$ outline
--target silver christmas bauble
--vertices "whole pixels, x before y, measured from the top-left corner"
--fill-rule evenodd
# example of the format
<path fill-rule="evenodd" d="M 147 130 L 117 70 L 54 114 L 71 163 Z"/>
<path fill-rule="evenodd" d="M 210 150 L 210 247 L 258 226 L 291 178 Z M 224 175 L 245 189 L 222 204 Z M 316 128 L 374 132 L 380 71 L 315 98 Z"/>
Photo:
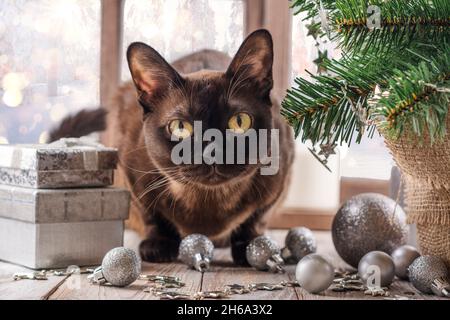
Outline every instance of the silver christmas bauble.
<path fill-rule="evenodd" d="M 271 239 L 266 236 L 259 236 L 250 242 L 246 249 L 246 257 L 249 264 L 253 267 L 259 270 L 269 270 L 273 272 L 282 271 L 282 267 L 283 261 L 280 255 L 280 249 L 276 243 Z"/>
<path fill-rule="evenodd" d="M 374 193 L 365 193 L 353 197 L 346 201 L 337 213 L 333 221 L 332 228 L 332 236 L 334 245 L 338 253 L 344 261 L 356 268 L 360 260 L 366 253 L 377 250 L 385 252 L 389 254 L 396 248 L 406 243 L 408 232 L 405 213 L 399 205 L 393 200 L 383 195 Z"/>
<path fill-rule="evenodd" d="M 389 255 L 384 252 L 378 251 L 372 251 L 363 256 L 359 263 L 358 268 L 358 273 L 364 285 L 368 287 L 385 287 L 389 286 L 392 282 L 394 278 L 395 274 L 395 267 L 394 263 L 392 259 Z"/>
<path fill-rule="evenodd" d="M 289 230 L 285 240 L 285 247 L 282 251 L 282 256 L 285 261 L 293 261 L 291 262 L 296 263 L 301 259 L 307 255 L 316 252 L 317 247 L 316 242 L 314 235 L 310 229 L 303 227 L 297 227 Z"/>
<path fill-rule="evenodd" d="M 392 252 L 391 256 L 394 262 L 395 268 L 395 273 L 398 278 L 403 279 L 408 279 L 407 269 L 411 264 L 414 260 L 420 256 L 420 254 L 416 248 L 407 244 L 396 249 Z"/>
<path fill-rule="evenodd" d="M 325 258 L 318 254 L 309 254 L 300 260 L 298 264 L 297 264 L 295 276 L 297 281 L 301 287 L 310 293 L 317 293 L 321 292 L 325 290 L 332 284 L 334 277 L 334 268 Z"/>
<path fill-rule="evenodd" d="M 183 239 L 180 244 L 179 251 L 179 257 L 182 262 L 195 269 L 201 272 L 203 272 L 209 269 L 210 263 L 213 257 L 214 247 L 213 243 L 206 236 L 199 234 L 191 234 Z"/>
<path fill-rule="evenodd" d="M 414 260 L 414 261 L 408 268 L 408 273 L 410 282 L 412 283 L 414 287 L 424 293 L 433 293 L 433 282 L 441 278 L 446 279 L 449 274 L 446 266 L 444 262 L 440 257 L 427 255 L 425 256 L 421 256 Z"/>
<path fill-rule="evenodd" d="M 121 287 L 126 286 L 134 282 L 139 276 L 141 272 L 141 261 L 138 255 L 133 250 L 122 247 L 118 247 L 111 250 L 104 256 L 100 271 L 106 281 L 112 285 Z M 102 283 L 101 279 L 99 283 Z"/>

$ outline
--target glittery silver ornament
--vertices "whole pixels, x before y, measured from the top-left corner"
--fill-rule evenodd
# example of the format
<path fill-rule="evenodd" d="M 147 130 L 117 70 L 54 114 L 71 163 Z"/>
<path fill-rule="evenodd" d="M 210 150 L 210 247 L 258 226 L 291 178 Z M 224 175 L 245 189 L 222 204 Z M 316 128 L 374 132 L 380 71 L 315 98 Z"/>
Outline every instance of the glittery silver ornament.
<path fill-rule="evenodd" d="M 395 267 L 394 263 L 392 259 L 389 255 L 384 252 L 378 251 L 372 251 L 363 256 L 359 263 L 358 268 L 358 273 L 360 277 L 362 282 L 368 287 L 385 287 L 389 286 L 392 282 L 394 278 L 395 274 Z"/>
<path fill-rule="evenodd" d="M 391 256 L 394 262 L 395 268 L 395 273 L 398 278 L 403 279 L 408 279 L 407 269 L 412 262 L 420 256 L 420 254 L 416 248 L 407 244 L 396 249 L 392 252 Z"/>
<path fill-rule="evenodd" d="M 314 235 L 310 229 L 303 227 L 297 227 L 289 230 L 285 240 L 285 246 L 282 250 L 281 256 L 285 261 L 290 262 L 297 263 L 301 259 L 307 255 L 316 252 L 317 247 L 316 242 Z"/>
<path fill-rule="evenodd" d="M 365 193 L 353 197 L 346 201 L 337 213 L 333 221 L 332 228 L 332 236 L 334 245 L 338 253 L 345 262 L 356 268 L 359 262 L 363 256 L 369 252 L 377 250 L 390 254 L 393 250 L 406 243 L 408 234 L 405 214 L 401 207 L 393 200 L 383 195 L 374 193 Z"/>
<path fill-rule="evenodd" d="M 310 293 L 318 293 L 323 291 L 327 289 L 332 283 L 334 279 L 334 268 L 325 258 L 318 254 L 309 254 L 300 260 L 298 264 L 297 264 L 295 276 L 297 281 L 301 287 Z"/>
<path fill-rule="evenodd" d="M 408 268 L 409 279 L 413 286 L 424 293 L 433 293 L 437 295 L 450 297 L 450 285 L 448 281 L 449 272 L 443 260 L 436 256 L 427 255 L 418 257 Z"/>
<path fill-rule="evenodd" d="M 109 251 L 104 257 L 101 266 L 95 269 L 93 274 L 89 276 L 89 279 L 94 282 L 100 284 L 109 283 L 114 286 L 123 287 L 132 283 L 137 280 L 141 272 L 141 261 L 138 255 L 133 250 L 122 247 L 118 247 Z"/>
<path fill-rule="evenodd" d="M 195 269 L 201 272 L 203 272 L 209 269 L 210 263 L 213 257 L 214 246 L 212 242 L 205 236 L 200 234 L 191 234 L 183 239 L 180 244 L 179 251 L 179 257 L 182 262 Z"/>
<path fill-rule="evenodd" d="M 266 236 L 259 236 L 250 242 L 246 249 L 246 257 L 249 264 L 253 267 L 259 270 L 268 270 L 274 272 L 281 272 L 285 270 L 281 267 L 284 263 L 284 262 L 280 255 L 280 249 L 276 243 L 271 239 Z"/>

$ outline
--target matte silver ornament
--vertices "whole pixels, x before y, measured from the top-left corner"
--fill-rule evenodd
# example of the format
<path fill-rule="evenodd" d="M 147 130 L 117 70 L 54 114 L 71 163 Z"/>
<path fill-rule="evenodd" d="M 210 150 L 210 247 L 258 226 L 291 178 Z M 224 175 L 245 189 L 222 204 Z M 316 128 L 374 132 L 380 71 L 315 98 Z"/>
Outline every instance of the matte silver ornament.
<path fill-rule="evenodd" d="M 396 249 L 392 252 L 391 256 L 394 262 L 395 268 L 395 273 L 398 278 L 403 279 L 408 279 L 407 269 L 412 262 L 420 256 L 420 254 L 416 248 L 407 244 Z"/>
<path fill-rule="evenodd" d="M 190 267 L 195 269 L 201 272 L 203 272 L 209 269 L 210 263 L 213 257 L 214 246 L 212 242 L 205 236 L 200 234 L 191 234 L 183 239 L 180 244 L 179 251 L 179 257 L 182 262 L 186 264 Z"/>
<path fill-rule="evenodd" d="M 332 234 L 333 242 L 338 253 L 344 261 L 356 268 L 362 257 L 369 252 L 374 251 L 382 251 L 389 254 L 395 249 L 407 243 L 408 230 L 406 222 L 406 216 L 402 208 L 391 199 L 383 195 L 374 193 L 365 193 L 353 197 L 346 201 L 337 213 L 333 221 L 332 228 Z"/>
<path fill-rule="evenodd" d="M 394 263 L 392 259 L 389 255 L 384 252 L 378 251 L 372 251 L 363 256 L 359 263 L 358 268 L 358 273 L 364 285 L 368 287 L 385 287 L 389 286 L 392 282 L 394 278 L 395 274 L 395 267 Z"/>
<path fill-rule="evenodd" d="M 427 255 L 418 257 L 408 268 L 409 281 L 412 283 L 414 287 L 424 293 L 433 293 L 439 296 L 445 296 L 450 297 L 450 285 L 448 281 L 449 272 L 443 260 L 436 256 Z"/>
<path fill-rule="evenodd" d="M 301 287 L 310 293 L 319 293 L 329 288 L 332 283 L 334 279 L 334 268 L 325 258 L 318 254 L 310 254 L 301 259 L 297 265 L 295 274 L 297 281 Z"/>
<path fill-rule="evenodd" d="M 281 257 L 286 261 L 296 263 L 308 254 L 315 253 L 317 248 L 316 241 L 314 235 L 310 229 L 303 227 L 297 227 L 289 230 L 285 240 L 285 246 L 282 250 Z"/>
<path fill-rule="evenodd" d="M 284 262 L 280 255 L 280 249 L 276 243 L 271 239 L 266 236 L 259 236 L 250 242 L 246 249 L 246 257 L 249 264 L 253 267 L 259 270 L 268 270 L 272 272 L 283 272 L 284 270 L 282 266 Z"/>
<path fill-rule="evenodd" d="M 127 286 L 137 280 L 141 272 L 141 260 L 137 254 L 133 250 L 122 247 L 118 247 L 109 251 L 104 257 L 101 266 L 95 269 L 93 274 L 88 277 L 92 282 L 100 284 L 109 283 L 115 286 L 122 287 Z"/>

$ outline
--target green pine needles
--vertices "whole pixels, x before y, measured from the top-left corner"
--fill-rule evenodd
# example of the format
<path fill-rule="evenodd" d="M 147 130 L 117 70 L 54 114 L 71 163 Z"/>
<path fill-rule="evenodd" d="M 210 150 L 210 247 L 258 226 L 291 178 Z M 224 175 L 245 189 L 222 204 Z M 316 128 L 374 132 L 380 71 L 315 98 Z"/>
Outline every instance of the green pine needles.
<path fill-rule="evenodd" d="M 398 138 L 407 128 L 420 138 L 427 131 L 433 141 L 445 135 L 450 93 L 450 0 L 375 0 L 371 1 L 355 0 L 339 1 L 317 0 L 295 0 L 292 5 L 295 13 L 306 12 L 306 19 L 315 19 L 315 23 L 326 27 L 320 36 L 328 37 L 342 49 L 344 56 L 340 59 L 326 59 L 322 64 L 328 73 L 319 75 L 311 75 L 311 81 L 300 78 L 295 79 L 295 86 L 289 90 L 282 104 L 282 114 L 293 127 L 296 135 L 301 137 L 302 141 L 310 140 L 314 144 L 331 144 L 345 142 L 349 144 L 353 140 L 360 141 L 365 132 L 373 134 L 375 126 L 391 138 Z"/>

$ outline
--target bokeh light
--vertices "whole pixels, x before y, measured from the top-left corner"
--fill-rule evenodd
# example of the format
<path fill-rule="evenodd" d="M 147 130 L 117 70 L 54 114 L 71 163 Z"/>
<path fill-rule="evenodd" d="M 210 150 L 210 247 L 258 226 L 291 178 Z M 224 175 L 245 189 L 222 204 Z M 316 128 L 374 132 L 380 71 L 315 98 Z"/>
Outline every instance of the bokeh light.
<path fill-rule="evenodd" d="M 17 90 L 23 90 L 29 83 L 28 79 L 27 79 L 25 74 L 23 73 L 22 73 L 11 72 L 6 74 L 3 78 L 2 82 L 2 86 L 5 91 L 12 90 L 10 91 Z"/>
<path fill-rule="evenodd" d="M 58 122 L 62 120 L 68 113 L 68 111 L 66 107 L 62 103 L 58 103 L 53 106 L 52 107 L 50 110 L 50 117 L 53 122 Z"/>
<path fill-rule="evenodd" d="M 19 90 L 6 90 L 3 95 L 3 97 L 2 99 L 6 106 L 14 108 L 14 107 L 18 107 L 22 103 L 23 99 L 23 96 L 21 91 Z"/>
<path fill-rule="evenodd" d="M 43 144 L 48 142 L 49 138 L 49 133 L 46 131 L 42 132 L 39 136 L 38 143 Z"/>
<path fill-rule="evenodd" d="M 0 134 L 11 143 L 35 143 L 44 141 L 48 130 L 56 125 L 69 112 L 77 112 L 78 110 L 99 105 L 99 81 L 101 0 L 20 0 L 0 0 L 0 123 L 3 127 Z M 82 72 L 76 72 L 80 66 Z"/>
<path fill-rule="evenodd" d="M 3 136 L 0 136 L 0 144 L 8 144 L 9 143 L 7 138 Z"/>

